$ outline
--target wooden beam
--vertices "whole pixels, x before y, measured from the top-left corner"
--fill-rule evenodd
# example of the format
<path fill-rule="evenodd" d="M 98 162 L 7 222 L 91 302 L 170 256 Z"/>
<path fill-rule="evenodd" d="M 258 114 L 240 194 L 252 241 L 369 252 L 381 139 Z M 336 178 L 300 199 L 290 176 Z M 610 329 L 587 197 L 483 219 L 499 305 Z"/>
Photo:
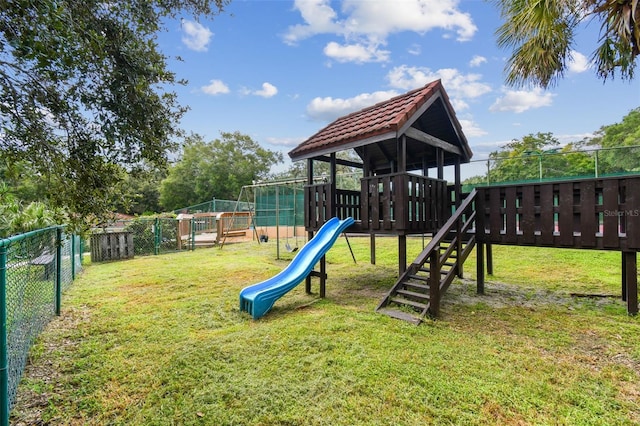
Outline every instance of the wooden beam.
<path fill-rule="evenodd" d="M 443 150 L 457 155 L 462 157 L 462 151 L 456 146 L 452 144 L 442 140 L 434 136 L 428 134 L 413 127 L 409 127 L 404 134 L 408 137 L 419 141 Z"/>
<path fill-rule="evenodd" d="M 623 290 L 626 294 L 627 310 L 629 315 L 633 315 L 634 316 L 638 314 L 638 296 L 637 273 L 637 254 L 634 252 L 623 252 L 623 269 L 624 273 Z"/>
<path fill-rule="evenodd" d="M 477 294 L 484 294 L 485 275 L 484 260 L 484 243 L 480 242 L 476 242 L 476 250 L 477 260 L 476 264 L 477 268 L 476 278 L 477 282 Z"/>
<path fill-rule="evenodd" d="M 335 160 L 336 164 L 351 167 L 358 168 L 362 169 L 365 166 L 361 163 L 359 163 L 347 160 L 336 158 Z M 315 160 L 329 163 L 332 161 L 331 156 L 324 156 L 314 157 L 313 160 Z M 335 156 L 335 153 L 331 154 Z"/>
<path fill-rule="evenodd" d="M 407 170 L 407 158 L 406 141 L 406 137 L 407 136 L 403 135 L 398 138 L 397 145 L 398 172 L 405 173 Z"/>
<path fill-rule="evenodd" d="M 380 142 L 376 144 L 376 145 L 383 155 L 388 162 L 391 163 L 393 162 L 393 158 L 384 147 Z"/>

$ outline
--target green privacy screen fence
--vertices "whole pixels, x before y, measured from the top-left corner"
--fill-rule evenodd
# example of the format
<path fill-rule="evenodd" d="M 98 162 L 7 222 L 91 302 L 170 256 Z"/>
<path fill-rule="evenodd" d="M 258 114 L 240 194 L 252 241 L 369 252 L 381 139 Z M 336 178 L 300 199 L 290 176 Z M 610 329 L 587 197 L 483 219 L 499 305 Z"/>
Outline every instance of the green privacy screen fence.
<path fill-rule="evenodd" d="M 66 236 L 61 225 L 14 236 L 0 240 L 0 426 L 9 425 L 9 412 L 14 402 L 19 381 L 26 365 L 29 350 L 35 339 L 54 315 L 59 315 L 62 292 L 68 288 L 81 268 L 82 240 L 77 236 Z"/>

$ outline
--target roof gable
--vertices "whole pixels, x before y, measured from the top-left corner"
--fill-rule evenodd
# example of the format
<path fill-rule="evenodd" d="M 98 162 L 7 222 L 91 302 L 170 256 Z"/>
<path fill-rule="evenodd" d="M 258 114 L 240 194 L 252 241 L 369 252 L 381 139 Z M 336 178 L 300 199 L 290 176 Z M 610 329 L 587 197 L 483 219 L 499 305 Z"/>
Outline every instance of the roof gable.
<path fill-rule="evenodd" d="M 370 141 L 398 138 L 400 132 L 405 130 L 422 115 L 421 108 L 441 97 L 448 110 L 448 126 L 453 125 L 454 131 L 464 151 L 470 159 L 471 154 L 454 112 L 445 93 L 440 80 L 436 80 L 422 87 L 361 110 L 339 118 L 318 132 L 289 152 L 289 156 L 295 161 L 366 144 Z"/>

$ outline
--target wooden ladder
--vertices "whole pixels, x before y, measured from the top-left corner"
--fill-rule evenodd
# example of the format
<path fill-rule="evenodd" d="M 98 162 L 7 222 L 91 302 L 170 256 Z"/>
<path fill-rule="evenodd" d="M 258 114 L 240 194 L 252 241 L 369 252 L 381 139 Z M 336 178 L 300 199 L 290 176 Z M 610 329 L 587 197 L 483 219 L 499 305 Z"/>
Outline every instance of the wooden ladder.
<path fill-rule="evenodd" d="M 476 215 L 474 204 L 476 193 L 475 188 L 451 217 L 432 239 L 424 249 L 400 277 L 375 310 L 391 317 L 403 320 L 419 325 L 427 315 L 434 317 L 438 316 L 440 298 L 446 291 L 456 275 L 462 276 L 462 266 L 469 255 L 475 244 L 475 234 L 472 229 Z"/>

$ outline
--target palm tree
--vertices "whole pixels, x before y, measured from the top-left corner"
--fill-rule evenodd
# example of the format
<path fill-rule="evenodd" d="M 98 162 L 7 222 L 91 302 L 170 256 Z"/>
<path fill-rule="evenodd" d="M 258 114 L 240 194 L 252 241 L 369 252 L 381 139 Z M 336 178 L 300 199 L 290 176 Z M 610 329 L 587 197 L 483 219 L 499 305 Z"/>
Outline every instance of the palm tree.
<path fill-rule="evenodd" d="M 639 0 L 495 0 L 500 9 L 504 24 L 496 30 L 498 46 L 514 50 L 506 65 L 507 84 L 521 86 L 531 83 L 545 88 L 554 84 L 558 79 L 562 78 L 570 60 L 577 26 L 584 21 L 592 19 L 601 23 L 599 44 L 592 57 L 598 76 L 604 80 L 614 77 L 617 70 L 622 79 L 632 80 L 634 72 L 636 58 L 640 53 L 640 15 Z"/>

